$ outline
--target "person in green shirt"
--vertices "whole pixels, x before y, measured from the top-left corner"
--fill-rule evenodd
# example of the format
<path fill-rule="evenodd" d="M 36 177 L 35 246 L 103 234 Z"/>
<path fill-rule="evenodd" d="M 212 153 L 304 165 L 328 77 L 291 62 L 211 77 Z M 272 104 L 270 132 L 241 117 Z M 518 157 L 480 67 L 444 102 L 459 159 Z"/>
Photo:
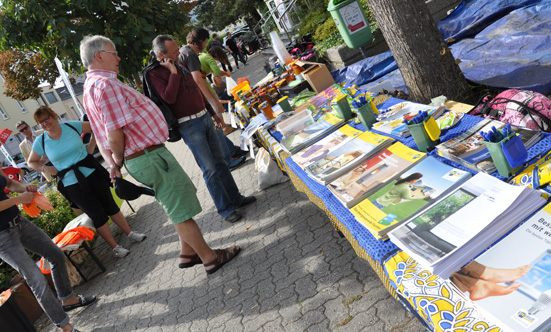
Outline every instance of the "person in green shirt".
<path fill-rule="evenodd" d="M 413 173 L 406 177 L 397 181 L 391 189 L 387 192 L 372 202 L 374 205 L 381 210 L 383 210 L 387 206 L 398 200 L 417 200 L 428 199 L 430 195 L 415 197 L 412 196 L 412 190 L 411 185 L 424 176 L 420 173 Z"/>

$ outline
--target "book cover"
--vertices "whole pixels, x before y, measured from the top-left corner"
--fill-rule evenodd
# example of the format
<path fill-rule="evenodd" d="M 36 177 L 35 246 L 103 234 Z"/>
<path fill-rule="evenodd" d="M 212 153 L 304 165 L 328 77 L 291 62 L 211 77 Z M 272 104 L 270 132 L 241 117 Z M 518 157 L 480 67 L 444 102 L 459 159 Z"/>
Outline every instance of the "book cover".
<path fill-rule="evenodd" d="M 426 153 L 411 149 L 399 142 L 396 142 L 387 149 L 345 174 L 329 184 L 327 186 L 334 194 L 345 206 L 350 207 L 355 205 L 388 182 L 393 180 L 415 164 L 426 158 Z"/>
<path fill-rule="evenodd" d="M 396 179 L 389 182 L 382 188 L 355 206 L 351 210 L 357 221 L 365 227 L 378 239 L 386 239 L 386 234 L 430 203 L 471 177 L 470 173 L 449 166 L 439 161 L 432 156 L 428 156 Z"/>
<path fill-rule="evenodd" d="M 368 131 L 363 133 L 350 141 L 342 145 L 319 160 L 311 164 L 305 168 L 306 173 L 313 179 L 325 185 L 359 164 L 374 154 L 384 149 L 394 141 L 394 139 Z"/>
<path fill-rule="evenodd" d="M 507 331 L 549 331 L 551 318 L 551 204 L 548 204 L 516 229 L 488 250 L 460 270 L 452 274 L 450 280 L 461 292 L 465 292 L 480 310 L 489 316 L 500 327 Z"/>
<path fill-rule="evenodd" d="M 333 132 L 327 136 L 310 146 L 293 155 L 292 159 L 303 169 L 313 163 L 321 159 L 342 145 L 363 133 L 363 131 L 354 128 L 348 125 L 344 125 L 344 126 Z"/>
<path fill-rule="evenodd" d="M 311 125 L 296 133 L 283 138 L 280 143 L 283 148 L 288 152 L 292 154 L 313 143 L 325 135 L 332 130 L 337 128 L 345 122 L 338 117 L 330 113 Z"/>
<path fill-rule="evenodd" d="M 315 113 L 319 111 L 331 111 L 331 101 L 335 98 L 339 96 L 347 94 L 346 90 L 337 84 L 333 84 L 304 103 L 295 110 L 295 113 L 299 112 L 303 110 L 308 109 Z"/>
<path fill-rule="evenodd" d="M 495 166 L 488 150 L 480 133 L 481 131 L 488 132 L 493 126 L 497 129 L 502 129 L 506 124 L 495 120 L 485 119 L 461 135 L 453 139 L 447 141 L 436 146 L 437 153 L 441 156 L 461 164 L 472 169 L 488 173 L 492 173 L 496 170 Z M 512 130 L 516 132 L 521 138 L 527 149 L 537 142 L 541 134 L 540 132 L 515 126 L 512 126 Z"/>
<path fill-rule="evenodd" d="M 374 124 L 372 129 L 397 136 L 405 137 L 410 136 L 409 130 L 404 122 L 404 119 L 409 121 L 418 114 L 419 111 L 426 111 L 435 118 L 442 114 L 445 109 L 442 107 L 438 108 L 431 106 L 414 103 L 405 101 L 397 104 L 385 110 L 380 110 L 380 114 L 377 118 L 378 122 Z"/>

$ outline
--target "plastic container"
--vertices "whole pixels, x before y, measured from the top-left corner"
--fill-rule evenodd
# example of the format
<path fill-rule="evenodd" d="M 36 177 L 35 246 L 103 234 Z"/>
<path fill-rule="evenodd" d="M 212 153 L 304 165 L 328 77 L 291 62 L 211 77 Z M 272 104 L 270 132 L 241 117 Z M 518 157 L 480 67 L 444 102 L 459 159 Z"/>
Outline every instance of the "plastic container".
<path fill-rule="evenodd" d="M 285 120 L 276 125 L 276 129 L 281 133 L 283 137 L 289 136 L 299 132 L 308 126 L 314 123 L 314 120 L 309 110 L 305 109 L 299 113 L 294 115 L 288 119 Z"/>
<path fill-rule="evenodd" d="M 347 0 L 340 2 L 336 5 L 333 4 L 334 0 L 331 0 L 327 9 L 331 14 L 343 39 L 349 48 L 359 48 L 371 42 L 373 38 L 369 24 L 361 5 L 358 0 Z"/>
<path fill-rule="evenodd" d="M 527 152 L 522 141 L 515 133 L 512 133 L 500 142 L 492 142 L 484 141 L 493 160 L 497 170 L 500 175 L 507 178 L 517 173 L 522 167 L 522 165 L 527 156 Z M 518 140 L 524 149 L 524 151 L 519 151 Z M 515 167 L 514 168 L 508 160 L 507 155 L 509 158 Z M 507 144 L 512 140 L 511 144 Z M 523 154 L 525 158 L 521 158 Z M 516 165 L 520 163 L 520 165 Z"/>
<path fill-rule="evenodd" d="M 346 121 L 352 118 L 352 113 L 346 95 L 341 95 L 337 97 L 336 97 L 331 101 L 331 105 L 337 112 L 340 118 L 341 118 Z"/>
<path fill-rule="evenodd" d="M 440 140 L 432 140 L 429 136 L 425 129 L 425 123 L 420 123 L 418 124 L 412 124 L 407 126 L 410 132 L 414 139 L 419 151 L 426 152 L 433 149 L 437 145 L 440 143 Z"/>
<path fill-rule="evenodd" d="M 234 88 L 230 90 L 231 93 L 237 101 L 241 101 L 241 100 L 237 94 L 238 91 L 247 91 L 251 90 L 250 86 L 248 81 L 243 81 L 235 86 Z"/>
<path fill-rule="evenodd" d="M 366 129 L 371 129 L 373 125 L 376 121 L 376 117 L 368 103 L 364 105 L 359 108 L 354 109 L 359 119 Z"/>

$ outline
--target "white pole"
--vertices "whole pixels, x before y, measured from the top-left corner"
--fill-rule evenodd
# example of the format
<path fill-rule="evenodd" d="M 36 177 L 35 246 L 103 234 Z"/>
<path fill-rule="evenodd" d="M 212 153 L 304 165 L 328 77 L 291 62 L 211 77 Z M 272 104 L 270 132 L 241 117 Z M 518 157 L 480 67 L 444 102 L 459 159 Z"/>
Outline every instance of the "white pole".
<path fill-rule="evenodd" d="M 64 71 L 63 66 L 60 60 L 56 57 L 54 60 L 55 62 L 61 77 L 64 83 L 72 98 L 78 109 L 81 116 L 83 116 L 85 113 L 83 108 L 75 94 L 73 88 L 71 84 L 68 76 L 66 72 Z"/>

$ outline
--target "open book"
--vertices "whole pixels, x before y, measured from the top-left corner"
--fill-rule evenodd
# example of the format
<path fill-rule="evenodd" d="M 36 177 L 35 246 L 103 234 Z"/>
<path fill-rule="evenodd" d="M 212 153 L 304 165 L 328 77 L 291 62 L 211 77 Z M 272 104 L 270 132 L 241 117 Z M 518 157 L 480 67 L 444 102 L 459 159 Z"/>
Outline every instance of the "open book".
<path fill-rule="evenodd" d="M 445 111 L 444 107 L 435 108 L 436 107 L 405 101 L 392 106 L 387 109 L 381 109 L 377 120 L 378 122 L 374 124 L 372 129 L 397 136 L 406 137 L 410 136 L 409 130 L 403 120 L 410 120 L 417 115 L 419 111 L 426 111 L 436 119 L 438 117 Z"/>
<path fill-rule="evenodd" d="M 344 124 L 344 120 L 330 113 L 328 113 L 322 118 L 298 132 L 287 136 L 282 139 L 280 143 L 283 148 L 289 153 L 293 154 L 306 147 L 312 144 L 326 135 L 330 132 L 338 128 Z"/>

